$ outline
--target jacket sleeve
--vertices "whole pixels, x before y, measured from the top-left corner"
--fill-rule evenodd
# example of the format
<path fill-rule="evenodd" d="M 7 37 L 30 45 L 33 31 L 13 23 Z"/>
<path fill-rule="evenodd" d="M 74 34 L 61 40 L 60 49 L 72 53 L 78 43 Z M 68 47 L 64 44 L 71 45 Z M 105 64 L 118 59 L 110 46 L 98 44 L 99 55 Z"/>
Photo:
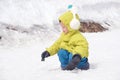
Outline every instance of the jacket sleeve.
<path fill-rule="evenodd" d="M 46 49 L 50 54 L 50 56 L 51 56 L 57 53 L 59 49 L 59 46 L 62 40 L 62 33 L 60 37 L 59 38 L 59 39 L 56 40 L 53 45 Z"/>

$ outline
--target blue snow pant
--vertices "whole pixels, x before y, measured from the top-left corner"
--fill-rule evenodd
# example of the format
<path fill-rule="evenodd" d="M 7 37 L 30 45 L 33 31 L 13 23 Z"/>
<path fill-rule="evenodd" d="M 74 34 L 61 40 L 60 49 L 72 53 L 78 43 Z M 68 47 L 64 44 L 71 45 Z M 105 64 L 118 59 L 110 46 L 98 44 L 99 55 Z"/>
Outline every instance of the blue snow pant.
<path fill-rule="evenodd" d="M 73 57 L 72 53 L 68 52 L 67 50 L 61 49 L 58 51 L 58 54 L 59 60 L 61 64 L 61 68 L 64 69 L 72 59 L 72 55 Z M 86 70 L 89 69 L 89 65 L 88 60 L 87 58 L 82 58 L 78 65 L 77 66 L 78 69 Z"/>

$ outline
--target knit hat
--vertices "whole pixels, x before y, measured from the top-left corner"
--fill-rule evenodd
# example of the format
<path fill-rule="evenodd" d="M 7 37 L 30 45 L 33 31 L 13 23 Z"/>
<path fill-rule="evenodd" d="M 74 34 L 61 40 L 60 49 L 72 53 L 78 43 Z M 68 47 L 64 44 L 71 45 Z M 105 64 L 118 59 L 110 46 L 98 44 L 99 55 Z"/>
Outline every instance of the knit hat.
<path fill-rule="evenodd" d="M 67 27 L 69 31 L 73 30 L 77 30 L 80 29 L 80 21 L 78 20 L 80 20 L 78 15 L 77 12 L 77 8 L 70 6 L 68 6 L 68 11 L 62 14 L 59 18 L 60 21 Z"/>

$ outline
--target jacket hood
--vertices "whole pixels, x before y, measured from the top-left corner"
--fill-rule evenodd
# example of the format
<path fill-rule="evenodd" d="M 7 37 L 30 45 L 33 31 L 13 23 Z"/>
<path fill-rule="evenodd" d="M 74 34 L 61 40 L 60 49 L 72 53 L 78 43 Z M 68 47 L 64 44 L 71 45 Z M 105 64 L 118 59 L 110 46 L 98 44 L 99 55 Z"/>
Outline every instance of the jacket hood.
<path fill-rule="evenodd" d="M 73 13 L 70 11 L 68 11 L 64 13 L 59 17 L 59 21 L 60 21 L 67 27 L 69 31 L 76 31 L 70 27 L 70 23 L 74 18 L 73 17 Z M 76 19 L 80 20 L 78 14 L 75 15 Z"/>

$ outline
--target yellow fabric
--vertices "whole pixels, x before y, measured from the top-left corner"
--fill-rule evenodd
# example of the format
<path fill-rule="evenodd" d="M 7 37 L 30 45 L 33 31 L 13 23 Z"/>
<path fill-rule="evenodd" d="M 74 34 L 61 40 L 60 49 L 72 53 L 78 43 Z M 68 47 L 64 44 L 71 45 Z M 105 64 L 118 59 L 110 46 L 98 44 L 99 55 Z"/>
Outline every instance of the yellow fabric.
<path fill-rule="evenodd" d="M 61 20 L 63 24 L 64 22 L 64 24 L 68 29 L 70 31 L 74 30 L 70 27 L 70 22 L 72 21 L 73 17 L 73 15 L 71 11 L 68 11 L 64 13 L 59 17 L 60 22 Z M 80 20 L 78 14 L 76 14 L 76 19 Z"/>
<path fill-rule="evenodd" d="M 49 55 L 53 55 L 57 53 L 60 49 L 64 49 L 73 54 L 73 55 L 76 54 L 80 54 L 82 58 L 83 57 L 88 57 L 88 43 L 86 39 L 84 37 L 79 31 L 80 30 L 74 30 L 70 28 L 69 24 L 73 17 L 71 12 L 69 11 L 60 16 L 59 20 L 61 20 L 65 25 L 68 29 L 69 31 L 70 32 L 66 34 L 62 33 L 59 39 L 57 40 L 56 41 L 51 47 L 47 48 L 47 51 L 51 54 Z M 79 17 L 78 18 L 79 20 Z"/>

